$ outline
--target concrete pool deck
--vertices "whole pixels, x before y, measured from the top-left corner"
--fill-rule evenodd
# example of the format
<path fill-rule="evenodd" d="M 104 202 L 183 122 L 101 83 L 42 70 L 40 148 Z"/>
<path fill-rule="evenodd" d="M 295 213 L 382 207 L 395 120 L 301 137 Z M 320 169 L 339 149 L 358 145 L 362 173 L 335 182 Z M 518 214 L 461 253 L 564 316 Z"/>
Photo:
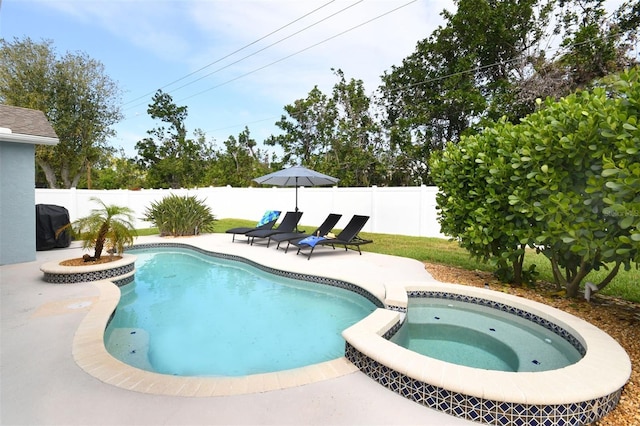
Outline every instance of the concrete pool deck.
<path fill-rule="evenodd" d="M 74 244 L 71 248 L 37 252 L 37 261 L 0 267 L 1 334 L 0 339 L 0 424 L 7 425 L 90 425 L 139 424 L 193 425 L 210 424 L 313 424 L 317 425 L 392 424 L 468 425 L 477 424 L 424 407 L 385 388 L 358 370 L 338 377 L 279 390 L 230 396 L 192 397 L 157 395 L 128 390 L 102 382 L 79 367 L 72 354 L 76 332 L 100 296 L 100 289 L 94 284 L 50 284 L 44 282 L 40 266 L 45 262 L 80 257 L 84 252 Z M 186 243 L 208 250 L 241 256 L 273 268 L 313 275 L 329 276 L 363 286 L 375 295 L 384 295 L 386 284 L 395 280 L 430 283 L 434 281 L 420 262 L 403 258 L 366 253 L 360 256 L 352 251 L 329 253 L 330 249 L 318 250 L 310 260 L 291 251 L 287 253 L 257 244 L 232 243 L 230 234 L 214 234 L 198 237 L 173 239 L 154 237 L 138 237 L 136 244 L 161 242 Z"/>

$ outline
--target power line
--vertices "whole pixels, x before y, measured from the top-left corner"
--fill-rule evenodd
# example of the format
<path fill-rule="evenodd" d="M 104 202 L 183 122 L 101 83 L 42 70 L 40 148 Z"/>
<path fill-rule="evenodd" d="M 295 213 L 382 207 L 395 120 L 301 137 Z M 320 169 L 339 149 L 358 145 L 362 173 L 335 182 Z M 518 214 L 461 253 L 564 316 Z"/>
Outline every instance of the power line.
<path fill-rule="evenodd" d="M 229 129 L 241 127 L 246 126 L 250 124 L 254 124 L 258 123 L 272 120 L 281 118 L 279 117 L 281 116 L 271 116 L 273 117 L 269 117 L 248 122 L 239 123 L 218 128 L 207 130 L 210 132 L 215 132 Z"/>
<path fill-rule="evenodd" d="M 414 0 L 376 17 L 348 29 L 298 51 L 268 64 L 204 90 L 191 95 L 179 101 L 183 101 L 197 96 L 252 74 L 268 67 L 276 64 L 338 37 L 358 28 L 409 5 L 418 0 Z M 496 63 L 475 67 L 470 69 L 458 72 L 427 79 L 403 86 L 394 90 L 395 91 L 423 85 L 428 83 L 445 79 L 490 68 L 505 64 L 496 62 Z M 215 131 L 238 127 L 248 124 L 246 123 L 242 124 L 238 123 L 237 125 L 232 125 L 209 131 Z M 266 121 L 273 118 L 267 118 L 250 122 L 254 123 Z M 574 47 L 584 43 L 588 43 L 593 40 L 586 40 L 582 42 L 574 44 Z M 518 61 L 523 58 L 515 58 L 507 62 Z M 254 54 L 278 43 L 278 42 L 264 48 Z M 308 28 L 322 21 L 319 21 L 306 28 Z M 552 50 L 561 51 L 560 47 Z M 354 4 L 349 7 L 356 6 Z"/>
<path fill-rule="evenodd" d="M 361 23 L 348 29 L 307 47 L 282 58 L 246 73 L 224 82 L 210 88 L 181 99 L 175 102 L 181 102 L 209 91 L 215 89 L 252 74 L 273 65 L 283 61 L 331 40 L 370 23 L 374 21 L 397 11 L 419 0 L 412 0 L 404 4 L 375 17 Z M 240 124 L 227 126 L 219 129 L 209 130 L 209 132 L 244 126 L 249 123 Z M 281 117 L 277 116 L 253 121 L 252 123 L 261 122 Z"/>
<path fill-rule="evenodd" d="M 154 94 L 158 90 L 163 89 L 183 80 L 231 56 L 242 51 L 259 42 L 282 30 L 307 17 L 336 1 L 337 0 L 330 0 L 330 1 L 303 15 L 290 22 L 267 34 L 240 48 L 196 70 L 165 85 L 156 90 L 144 94 L 136 98 L 126 102 L 122 105 L 127 105 Z M 134 106 L 139 106 L 139 104 Z"/>
<path fill-rule="evenodd" d="M 491 64 L 483 65 L 453 73 L 430 78 L 417 82 L 405 85 L 389 91 L 391 93 L 415 87 L 449 78 L 476 72 L 514 62 L 522 61 L 523 57 L 518 57 L 502 62 L 495 62 Z M 549 49 L 548 52 L 555 52 L 556 55 L 564 50 L 569 50 L 576 47 L 596 41 L 599 39 L 595 37 L 576 43 L 565 46 L 561 46 L 554 49 Z M 606 34 L 606 37 L 613 37 L 619 34 L 617 33 Z"/>
<path fill-rule="evenodd" d="M 192 84 L 216 73 L 240 62 L 261 52 L 301 33 L 343 12 L 351 8 L 364 1 L 365 0 L 360 0 L 326 17 L 319 21 L 317 21 L 302 29 L 264 47 L 229 64 L 228 64 L 209 73 L 174 89 L 168 93 L 171 93 L 188 86 Z"/>
<path fill-rule="evenodd" d="M 230 83 L 240 79 L 274 65 L 327 42 L 370 23 L 376 20 L 388 15 L 413 3 L 419 0 L 412 0 L 404 4 L 350 28 L 325 39 L 321 41 L 306 47 L 291 54 L 265 65 L 221 83 L 181 99 L 175 102 L 182 102 Z"/>
<path fill-rule="evenodd" d="M 274 65 L 327 42 L 379 19 L 410 5 L 419 0 L 412 0 L 404 4 L 381 14 L 341 32 L 284 57 L 265 65 L 219 84 L 176 101 L 174 102 L 181 102 L 192 98 L 225 85 Z M 365 0 L 361 0 L 347 7 L 346 7 L 335 13 L 293 34 L 294 35 L 299 33 L 348 9 Z M 126 109 L 128 110 L 144 104 L 144 102 L 142 102 Z M 283 40 L 283 39 L 266 47 L 269 47 Z M 267 48 L 265 48 L 255 53 L 257 53 Z"/>

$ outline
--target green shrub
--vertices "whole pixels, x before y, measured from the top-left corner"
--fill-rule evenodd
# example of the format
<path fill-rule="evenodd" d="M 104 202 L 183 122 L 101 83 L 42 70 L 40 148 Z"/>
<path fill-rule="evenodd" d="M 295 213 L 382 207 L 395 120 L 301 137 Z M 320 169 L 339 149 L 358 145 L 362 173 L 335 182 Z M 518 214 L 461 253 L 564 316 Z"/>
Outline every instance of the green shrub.
<path fill-rule="evenodd" d="M 608 285 L 621 269 L 628 270 L 640 264 L 640 150 L 638 143 L 640 136 L 640 69 L 636 68 L 603 80 L 598 87 L 574 93 L 558 101 L 547 100 L 542 108 L 514 125 L 503 120 L 484 129 L 480 134 L 462 138 L 457 145 L 449 144 L 444 151 L 433 156 L 431 162 L 432 177 L 439 190 L 437 198 L 442 232 L 456 239 L 476 257 L 496 264 L 505 278 L 522 276 L 526 280 L 525 271 L 535 278 L 535 270 L 523 270 L 526 247 L 535 248 L 548 259 L 558 288 L 565 288 L 568 297 L 576 297 L 591 271 L 606 271 L 595 284 L 601 289 Z"/>
<path fill-rule="evenodd" d="M 152 202 L 150 207 L 146 209 L 144 220 L 151 222 L 158 228 L 161 236 L 171 235 L 172 236 L 178 236 L 197 235 L 204 232 L 213 232 L 216 219 L 208 206 L 194 196 L 179 196 L 172 194 L 157 202 Z"/>

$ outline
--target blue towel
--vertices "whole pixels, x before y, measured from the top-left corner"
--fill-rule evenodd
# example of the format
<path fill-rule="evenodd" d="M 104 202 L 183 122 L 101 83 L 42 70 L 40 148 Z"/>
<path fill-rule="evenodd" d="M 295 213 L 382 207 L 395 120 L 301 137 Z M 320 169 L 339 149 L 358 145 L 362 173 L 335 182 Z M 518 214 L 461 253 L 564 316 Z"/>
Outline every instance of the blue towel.
<path fill-rule="evenodd" d="M 315 247 L 315 246 L 318 242 L 326 239 L 325 237 L 313 236 L 309 236 L 299 241 L 299 244 L 303 244 L 308 245 L 311 247 Z"/>
<path fill-rule="evenodd" d="M 257 223 L 256 227 L 259 227 L 265 224 L 274 220 L 276 220 L 279 218 L 281 211 L 267 210 L 260 221 Z"/>

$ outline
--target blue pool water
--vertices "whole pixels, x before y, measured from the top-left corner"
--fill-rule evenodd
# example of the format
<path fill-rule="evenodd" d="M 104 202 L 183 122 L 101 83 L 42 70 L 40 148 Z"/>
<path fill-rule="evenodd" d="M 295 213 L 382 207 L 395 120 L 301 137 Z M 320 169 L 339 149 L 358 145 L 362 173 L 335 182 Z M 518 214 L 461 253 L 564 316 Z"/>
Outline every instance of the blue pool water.
<path fill-rule="evenodd" d="M 135 282 L 121 287 L 122 297 L 105 333 L 105 346 L 114 357 L 138 368 L 161 373 L 185 376 L 237 376 L 291 369 L 337 358 L 344 355 L 344 343 L 341 332 L 368 315 L 377 307 L 363 296 L 341 288 L 278 277 L 243 263 L 209 257 L 190 250 L 156 249 L 134 251 L 137 257 Z"/>
<path fill-rule="evenodd" d="M 577 362 L 582 356 L 569 342 L 551 331 L 533 322 L 506 312 L 472 303 L 445 299 L 429 298 L 409 298 L 407 320 L 391 340 L 404 347 L 427 356 L 460 365 L 484 369 L 517 372 L 534 372 L 558 369 Z"/>

